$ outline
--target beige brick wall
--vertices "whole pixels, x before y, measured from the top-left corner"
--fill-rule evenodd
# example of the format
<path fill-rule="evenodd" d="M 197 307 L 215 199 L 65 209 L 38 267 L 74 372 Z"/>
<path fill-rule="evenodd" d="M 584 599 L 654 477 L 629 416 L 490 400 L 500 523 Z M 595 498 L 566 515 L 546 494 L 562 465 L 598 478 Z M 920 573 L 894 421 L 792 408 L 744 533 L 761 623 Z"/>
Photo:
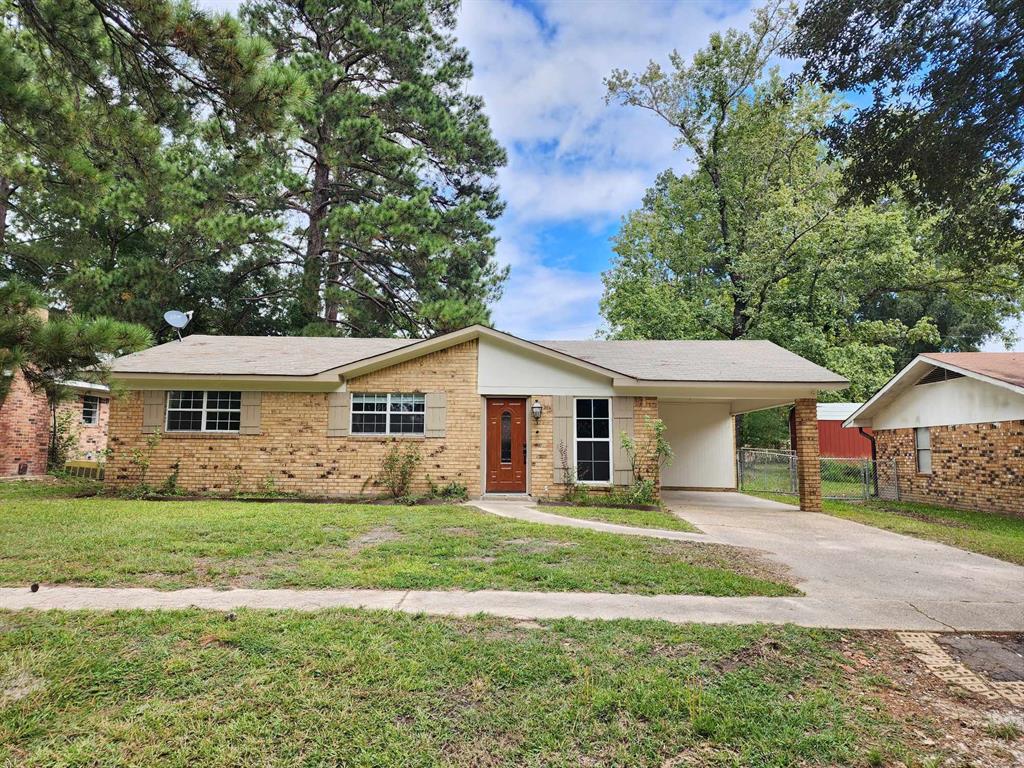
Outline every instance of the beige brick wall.
<path fill-rule="evenodd" d="M 328 395 L 324 393 L 263 392 L 261 410 L 260 435 L 164 434 L 156 449 L 146 482 L 158 486 L 179 464 L 179 486 L 185 490 L 209 492 L 262 491 L 272 483 L 276 490 L 331 496 L 376 495 L 382 491 L 374 482 L 390 439 L 358 436 L 327 437 Z M 419 445 L 424 458 L 416 473 L 412 491 L 422 494 L 427 488 L 427 475 L 441 486 L 453 480 L 465 484 L 472 496 L 480 493 L 480 447 L 481 401 L 477 393 L 477 344 L 474 340 L 350 380 L 350 392 L 447 392 L 446 436 L 442 438 L 399 438 Z M 142 433 L 142 398 L 140 392 L 132 392 L 112 402 L 108 440 L 113 453 L 106 474 L 108 484 L 116 487 L 138 482 L 137 471 L 129 460 L 133 450 L 144 447 L 147 436 Z"/>
<path fill-rule="evenodd" d="M 1006 422 L 931 427 L 932 475 L 925 475 L 917 473 L 914 430 L 910 428 L 875 431 L 880 487 L 893 487 L 893 469 L 894 459 L 900 499 L 961 509 L 1000 513 L 1024 517 L 1024 420 Z"/>

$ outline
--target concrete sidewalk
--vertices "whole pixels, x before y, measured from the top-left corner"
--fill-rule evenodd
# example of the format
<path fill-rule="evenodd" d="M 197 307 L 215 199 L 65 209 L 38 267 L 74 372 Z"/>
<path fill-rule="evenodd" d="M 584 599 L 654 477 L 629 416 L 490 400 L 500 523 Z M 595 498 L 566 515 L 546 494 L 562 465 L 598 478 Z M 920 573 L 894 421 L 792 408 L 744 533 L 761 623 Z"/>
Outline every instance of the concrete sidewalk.
<path fill-rule="evenodd" d="M 217 590 L 206 588 L 161 591 L 145 588 L 42 587 L 36 594 L 25 588 L 0 588 L 0 610 L 144 610 L 197 608 L 224 611 L 247 608 L 309 611 L 328 608 L 365 608 L 463 617 L 480 613 L 520 619 L 578 618 L 583 619 L 658 619 L 678 623 L 744 624 L 753 623 L 791 623 L 807 627 L 858 629 L 992 631 L 1024 631 L 1024 606 L 1019 602 L 988 602 L 922 601 L 913 603 L 897 600 L 742 597 L 656 596 L 592 593 L 552 593 L 493 591 L 305 590 Z"/>

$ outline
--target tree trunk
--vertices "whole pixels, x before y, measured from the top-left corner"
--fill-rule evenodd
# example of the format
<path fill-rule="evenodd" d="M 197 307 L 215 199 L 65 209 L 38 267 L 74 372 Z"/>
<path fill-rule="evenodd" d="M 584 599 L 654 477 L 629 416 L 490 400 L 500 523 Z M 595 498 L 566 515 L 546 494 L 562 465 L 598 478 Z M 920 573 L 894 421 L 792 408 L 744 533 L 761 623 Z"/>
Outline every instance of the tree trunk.
<path fill-rule="evenodd" d="M 0 176 L 0 252 L 5 248 L 5 237 L 10 195 L 14 188 L 13 184 L 5 177 Z"/>
<path fill-rule="evenodd" d="M 327 210 L 328 188 L 330 177 L 329 168 L 318 151 L 311 191 L 311 200 L 307 231 L 307 243 L 304 261 L 300 300 L 300 309 L 305 323 L 312 323 L 321 319 L 321 289 L 323 285 L 324 269 L 323 255 L 325 244 L 323 225 Z"/>

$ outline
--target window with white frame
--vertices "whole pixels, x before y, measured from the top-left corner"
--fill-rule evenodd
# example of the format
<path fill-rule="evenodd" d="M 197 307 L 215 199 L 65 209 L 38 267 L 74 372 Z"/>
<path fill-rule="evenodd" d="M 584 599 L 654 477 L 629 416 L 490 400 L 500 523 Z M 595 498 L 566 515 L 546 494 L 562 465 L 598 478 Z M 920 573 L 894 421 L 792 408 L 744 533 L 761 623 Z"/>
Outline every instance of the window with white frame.
<path fill-rule="evenodd" d="M 82 402 L 82 425 L 95 425 L 99 423 L 100 398 L 89 395 L 84 395 Z"/>
<path fill-rule="evenodd" d="M 351 434 L 365 434 L 424 435 L 425 394 L 378 394 L 354 393 L 351 397 Z"/>
<path fill-rule="evenodd" d="M 584 483 L 596 483 L 609 482 L 611 478 L 611 426 L 610 401 L 606 398 L 580 398 L 575 400 L 575 452 L 577 479 Z"/>
<path fill-rule="evenodd" d="M 240 426 L 241 404 L 241 393 L 228 391 L 168 391 L 165 430 L 169 432 L 190 431 L 225 432 L 237 432 Z"/>
<path fill-rule="evenodd" d="M 930 434 L 930 429 L 927 427 L 919 427 L 915 429 L 915 447 L 917 472 L 921 474 L 932 474 L 932 458 Z"/>

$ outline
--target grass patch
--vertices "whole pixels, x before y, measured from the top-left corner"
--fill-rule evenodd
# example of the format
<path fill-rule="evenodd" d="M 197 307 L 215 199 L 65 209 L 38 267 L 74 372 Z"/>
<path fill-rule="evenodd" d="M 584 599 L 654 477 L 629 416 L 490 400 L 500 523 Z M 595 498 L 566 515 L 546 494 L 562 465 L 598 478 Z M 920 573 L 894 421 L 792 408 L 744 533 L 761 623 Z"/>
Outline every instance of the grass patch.
<path fill-rule="evenodd" d="M 913 751 L 890 716 L 850 683 L 835 633 L 784 627 L 677 626 L 658 622 L 518 622 L 491 618 L 449 619 L 356 611 L 290 612 L 240 611 L 234 623 L 213 612 L 0 613 L 0 684 L 16 691 L 0 705 L 0 762 L 27 768 L 58 765 L 180 766 L 295 765 L 427 766 L 606 766 L 719 765 L 764 767 L 862 765 L 877 758 L 906 760 Z"/>
<path fill-rule="evenodd" d="M 903 534 L 946 544 L 1014 563 L 1024 565 L 1024 519 L 989 513 L 955 510 L 917 503 L 873 500 L 865 502 L 824 500 L 824 511 L 828 514 Z M 780 501 L 786 501 L 785 497 L 768 494 L 755 494 Z"/>
<path fill-rule="evenodd" d="M 647 510 L 625 509 L 610 507 L 599 507 L 542 505 L 537 508 L 542 512 L 563 516 L 639 527 L 690 532 L 698 532 L 697 528 L 667 510 Z"/>
<path fill-rule="evenodd" d="M 746 595 L 785 595 L 797 592 L 749 552 L 719 545 L 673 542 L 514 521 L 460 506 L 401 506 L 210 501 L 192 502 L 152 502 L 98 497 L 81 499 L 21 495 L 6 499 L 0 487 L 0 584 L 23 585 L 32 582 L 102 586 L 149 586 L 167 590 L 191 586 L 280 588 L 495 589 L 653 594 Z"/>

